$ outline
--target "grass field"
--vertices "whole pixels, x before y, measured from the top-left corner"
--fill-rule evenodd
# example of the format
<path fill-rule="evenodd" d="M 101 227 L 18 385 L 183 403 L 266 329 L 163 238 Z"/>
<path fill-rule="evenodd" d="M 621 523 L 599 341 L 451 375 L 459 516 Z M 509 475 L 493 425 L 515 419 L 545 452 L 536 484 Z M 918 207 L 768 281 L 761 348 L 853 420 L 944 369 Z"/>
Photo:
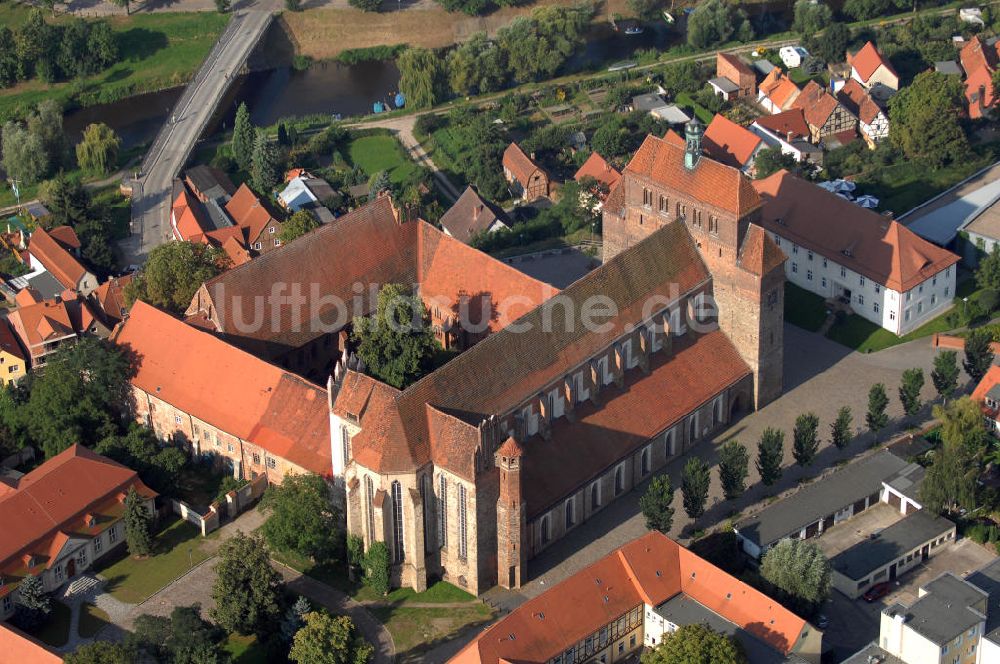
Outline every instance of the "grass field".
<path fill-rule="evenodd" d="M 28 633 L 51 647 L 61 647 L 68 641 L 71 617 L 71 611 L 68 606 L 58 601 L 51 602 L 52 610 L 48 620 L 42 625 Z"/>
<path fill-rule="evenodd" d="M 826 318 L 826 306 L 823 298 L 800 287 L 790 282 L 786 282 L 785 289 L 784 313 L 786 321 L 809 331 L 815 332 L 819 330 Z"/>
<path fill-rule="evenodd" d="M 443 581 L 438 581 L 419 594 L 411 588 L 397 588 L 384 597 L 378 595 L 366 586 L 361 587 L 354 595 L 354 599 L 358 601 L 375 601 L 397 603 L 401 602 L 442 603 L 470 602 L 476 599 L 473 595 L 453 585 Z"/>
<path fill-rule="evenodd" d="M 405 660 L 416 661 L 415 656 L 441 643 L 455 638 L 465 631 L 486 623 L 492 618 L 492 611 L 485 604 L 479 604 L 464 608 L 412 608 L 403 606 L 375 607 L 371 612 L 383 623 L 392 635 L 397 654 Z"/>
<path fill-rule="evenodd" d="M 676 103 L 687 111 L 693 110 L 699 120 L 707 125 L 713 120 L 714 114 L 710 111 L 694 101 L 692 97 L 687 93 L 681 93 L 676 96 Z"/>
<path fill-rule="evenodd" d="M 209 557 L 203 538 L 194 526 L 176 517 L 171 517 L 164 530 L 155 535 L 153 555 L 140 559 L 133 558 L 125 553 L 117 561 L 97 570 L 107 581 L 105 590 L 121 601 L 135 604 L 143 601 L 202 561 Z"/>
<path fill-rule="evenodd" d="M 99 608 L 89 603 L 85 603 L 81 605 L 81 610 L 77 632 L 81 638 L 90 638 L 96 635 L 105 627 L 112 623 L 108 614 Z"/>
<path fill-rule="evenodd" d="M 228 20 L 229 16 L 199 11 L 195 13 L 159 13 L 139 14 L 128 17 L 118 16 L 108 19 L 117 35 L 122 61 L 97 75 L 78 80 L 49 84 L 36 80 L 24 81 L 9 89 L 0 90 L 0 120 L 20 116 L 43 99 L 52 98 L 64 104 L 77 103 L 85 106 L 117 100 L 132 95 L 180 85 L 186 82 L 198 68 Z M 0 24 L 13 28 L 21 24 L 27 15 L 28 7 L 4 1 L 0 6 Z"/>
<path fill-rule="evenodd" d="M 255 636 L 243 636 L 236 634 L 231 634 L 223 646 L 224 651 L 229 654 L 232 664 L 267 664 L 267 656 L 265 650 L 261 644 L 259 644 Z"/>
<path fill-rule="evenodd" d="M 971 153 L 969 159 L 961 160 L 951 165 L 937 169 L 930 169 L 917 162 L 905 161 L 879 170 L 871 183 L 863 183 L 864 192 L 880 198 L 880 209 L 891 210 L 899 215 L 913 208 L 955 185 L 990 163 L 996 161 L 998 151 L 994 148 L 989 154 L 977 157 Z"/>
<path fill-rule="evenodd" d="M 352 163 L 361 167 L 365 173 L 372 175 L 380 171 L 387 171 L 390 179 L 393 183 L 400 184 L 406 183 L 417 175 L 417 166 L 405 153 L 401 145 L 396 138 L 390 135 L 371 135 L 353 139 L 348 148 L 348 155 Z"/>

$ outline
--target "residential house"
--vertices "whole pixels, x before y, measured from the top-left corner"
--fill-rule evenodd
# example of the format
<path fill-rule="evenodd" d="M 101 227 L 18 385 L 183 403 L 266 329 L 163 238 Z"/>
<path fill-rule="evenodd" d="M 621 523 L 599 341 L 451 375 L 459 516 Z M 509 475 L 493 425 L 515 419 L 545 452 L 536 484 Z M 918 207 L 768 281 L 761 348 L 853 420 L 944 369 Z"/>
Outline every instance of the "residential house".
<path fill-rule="evenodd" d="M 241 350 L 211 334 L 175 318 L 139 300 L 112 337 L 113 342 L 136 356 L 136 374 L 130 379 L 137 420 L 146 424 L 162 439 L 184 443 L 193 456 L 213 459 L 236 477 L 252 479 L 264 473 L 270 482 L 279 483 L 286 474 L 311 472 L 329 477 L 331 465 L 327 391 Z"/>
<path fill-rule="evenodd" d="M 1000 60 L 1000 42 L 995 39 L 985 40 L 975 34 L 960 51 L 960 62 L 966 78 L 964 84 L 969 116 L 974 119 L 981 118 L 990 114 L 1000 96 L 994 88 L 992 78 Z"/>
<path fill-rule="evenodd" d="M 596 184 L 589 194 L 596 197 L 595 209 L 600 210 L 611 191 L 621 178 L 621 173 L 596 152 L 592 152 L 588 158 L 574 175 L 574 180 L 579 183 L 585 178 L 593 178 Z"/>
<path fill-rule="evenodd" d="M 753 183 L 763 201 L 761 224 L 789 256 L 785 274 L 791 282 L 825 298 L 838 298 L 849 305 L 856 314 L 898 335 L 903 335 L 951 307 L 955 291 L 958 256 L 923 239 L 898 222 L 859 206 L 785 171 L 781 171 Z"/>
<path fill-rule="evenodd" d="M 316 177 L 301 169 L 293 169 L 286 177 L 286 186 L 278 195 L 278 201 L 288 212 L 296 212 L 304 209 L 314 213 L 321 222 L 325 223 L 333 219 L 333 215 L 326 206 L 332 204 L 336 206 L 340 198 L 339 194 L 323 179 Z"/>
<path fill-rule="evenodd" d="M 726 100 L 742 98 L 753 100 L 757 95 L 757 88 L 756 75 L 750 65 L 737 55 L 719 52 L 716 58 L 716 77 L 709 82 L 719 95 Z"/>
<path fill-rule="evenodd" d="M 703 623 L 735 639 L 741 645 L 749 664 L 777 664 L 781 662 L 819 663 L 823 633 L 763 593 L 719 569 L 661 533 L 652 531 L 616 550 L 525 603 L 482 631 L 475 639 L 447 661 L 451 664 L 502 664 L 506 662 L 545 662 L 551 664 L 632 661 L 645 647 L 654 647 L 678 627 Z"/>
<path fill-rule="evenodd" d="M 20 345 L 8 319 L 0 322 L 0 385 L 9 386 L 14 384 L 27 374 L 27 355 Z"/>
<path fill-rule="evenodd" d="M 873 42 L 869 41 L 854 55 L 847 53 L 847 62 L 851 68 L 851 78 L 860 84 L 873 95 L 883 100 L 888 98 L 899 89 L 899 76 L 894 69 L 888 59 L 881 54 Z"/>
<path fill-rule="evenodd" d="M 786 498 L 770 504 L 757 512 L 741 519 L 734 525 L 734 531 L 743 551 L 753 559 L 760 560 L 770 547 L 785 539 L 808 539 L 819 536 L 841 522 L 884 503 L 901 515 L 913 514 L 921 508 L 917 495 L 923 475 L 923 469 L 898 457 L 888 450 L 881 450 L 863 459 L 850 464 L 800 489 Z"/>
<path fill-rule="evenodd" d="M 534 162 L 533 158 L 526 155 L 517 143 L 511 143 L 503 153 L 502 164 L 506 180 L 510 183 L 514 197 L 530 202 L 542 197 L 547 197 L 550 192 L 549 176 L 543 169 Z"/>
<path fill-rule="evenodd" d="M 980 404 L 986 427 L 994 436 L 1000 436 L 1000 366 L 991 366 L 980 382 L 976 386 L 971 397 L 976 403 Z"/>
<path fill-rule="evenodd" d="M 63 658 L 50 649 L 45 644 L 14 627 L 0 622 L 0 651 L 10 658 L 10 662 L 17 662 L 21 664 L 59 664 L 63 663 Z"/>
<path fill-rule="evenodd" d="M 1000 182 L 996 182 L 984 186 L 989 189 L 982 192 L 988 197 L 985 204 L 981 205 L 963 220 L 957 231 L 963 233 L 967 240 L 963 258 L 971 265 L 976 265 L 981 255 L 989 254 L 993 252 L 995 248 L 1000 247 Z"/>
<path fill-rule="evenodd" d="M 759 104 L 767 111 L 773 115 L 791 109 L 801 91 L 795 83 L 788 78 L 780 68 L 774 68 L 764 79 L 759 86 L 757 98 Z"/>
<path fill-rule="evenodd" d="M 0 538 L 0 619 L 7 619 L 14 612 L 19 584 L 28 575 L 39 576 L 46 591 L 53 591 L 88 569 L 97 561 L 125 543 L 123 518 L 125 496 L 134 488 L 153 516 L 156 493 L 143 484 L 136 472 L 77 444 L 44 462 L 37 468 L 13 481 L 0 477 L 0 523 L 4 523 L 4 537 Z"/>
<path fill-rule="evenodd" d="M 224 172 L 214 167 L 203 165 L 198 165 L 185 171 L 184 182 L 193 194 L 203 203 L 213 200 L 222 200 L 223 205 L 235 193 L 236 187 Z"/>
<path fill-rule="evenodd" d="M 226 203 L 225 208 L 232 220 L 242 229 L 246 244 L 252 255 L 262 255 L 281 247 L 281 242 L 279 238 L 282 224 L 272 213 L 261 199 L 244 183 L 237 190 L 231 199 Z"/>
<path fill-rule="evenodd" d="M 39 227 L 32 233 L 27 246 L 27 262 L 33 273 L 45 271 L 52 275 L 64 289 L 87 295 L 98 286 L 97 277 L 83 266 L 79 260 L 80 250 L 80 241 L 70 226 L 60 226 L 47 231 Z"/>
<path fill-rule="evenodd" d="M 95 313 L 110 330 L 127 317 L 128 311 L 125 294 L 125 289 L 134 277 L 133 273 L 118 277 L 111 277 L 90 294 L 89 299 Z"/>
<path fill-rule="evenodd" d="M 889 122 L 888 113 L 855 78 L 851 78 L 837 93 L 836 96 L 838 100 L 848 111 L 858 118 L 860 132 L 870 148 L 874 149 L 878 142 L 889 137 Z"/>
<path fill-rule="evenodd" d="M 233 267 L 248 262 L 251 258 L 248 243 L 248 228 L 234 223 L 225 208 L 218 204 L 216 199 L 210 200 L 208 204 L 202 203 L 199 198 L 189 192 L 184 183 L 177 180 L 174 184 L 175 197 L 172 204 L 170 220 L 175 240 L 199 243 L 223 249 Z M 214 204 L 218 209 L 219 214 L 210 214 L 209 209 Z"/>
<path fill-rule="evenodd" d="M 828 141 L 836 137 L 842 144 L 854 138 L 856 134 L 857 118 L 822 86 L 815 81 L 811 80 L 793 102 L 793 107 L 801 109 L 810 130 L 810 140 L 818 145 L 821 141 Z"/>
<path fill-rule="evenodd" d="M 908 605 L 896 602 L 881 610 L 879 639 L 846 660 L 843 664 L 991 664 L 1000 661 L 1000 557 L 962 578 L 949 571 L 942 573 L 920 587 L 916 598 Z"/>
<path fill-rule="evenodd" d="M 691 118 L 675 104 L 669 103 L 664 99 L 663 92 L 658 92 L 642 94 L 632 97 L 631 110 L 645 112 L 658 119 L 673 125 L 687 123 Z"/>
<path fill-rule="evenodd" d="M 74 320 L 67 302 L 59 298 L 46 300 L 25 301 L 26 288 L 18 294 L 18 308 L 9 314 L 8 319 L 23 348 L 27 350 L 32 369 L 44 366 L 49 355 L 62 346 L 77 342 L 83 320 Z"/>
<path fill-rule="evenodd" d="M 749 130 L 760 137 L 769 148 L 780 148 L 783 154 L 792 155 L 797 162 L 807 161 L 814 164 L 821 165 L 823 160 L 823 150 L 809 142 L 811 134 L 802 109 L 795 108 L 790 110 L 757 118 L 751 125 Z"/>
<path fill-rule="evenodd" d="M 453 206 L 446 211 L 439 221 L 445 233 L 467 244 L 478 234 L 495 232 L 510 227 L 510 222 L 505 212 L 498 206 L 483 198 L 473 186 L 469 185 Z"/>
<path fill-rule="evenodd" d="M 758 152 L 767 147 L 762 138 L 753 132 L 733 122 L 721 114 L 716 114 L 706 129 L 703 139 L 703 143 L 705 154 L 719 162 L 738 168 L 743 172 L 752 175 L 754 171 L 754 160 Z"/>

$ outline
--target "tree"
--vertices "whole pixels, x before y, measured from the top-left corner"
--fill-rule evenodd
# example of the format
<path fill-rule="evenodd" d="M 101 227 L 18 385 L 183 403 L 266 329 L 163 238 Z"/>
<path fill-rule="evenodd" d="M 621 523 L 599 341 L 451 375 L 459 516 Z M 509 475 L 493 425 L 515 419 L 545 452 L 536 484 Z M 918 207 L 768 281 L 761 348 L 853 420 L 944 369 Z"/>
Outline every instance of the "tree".
<path fill-rule="evenodd" d="M 807 40 L 812 53 L 825 62 L 831 63 L 838 62 L 844 57 L 851 39 L 851 30 L 847 25 L 834 21 L 819 34 L 813 33 L 813 37 Z"/>
<path fill-rule="evenodd" d="M 623 157 L 628 153 L 630 145 L 630 137 L 628 131 L 620 117 L 616 115 L 607 121 L 602 123 L 595 131 L 591 140 L 591 149 L 608 159 Z"/>
<path fill-rule="evenodd" d="M 507 74 L 501 51 L 484 32 L 478 32 L 469 40 L 460 44 L 449 52 L 446 69 L 448 74 L 449 85 L 453 92 L 459 95 L 468 95 L 493 92 L 501 89 L 506 82 Z"/>
<path fill-rule="evenodd" d="M 801 612 L 805 606 L 813 610 L 828 598 L 831 585 L 831 570 L 829 562 L 823 554 L 821 549 L 812 541 L 788 538 L 781 541 L 768 550 L 761 563 L 761 576 L 795 602 Z"/>
<path fill-rule="evenodd" d="M 735 440 L 729 440 L 719 450 L 719 459 L 718 472 L 725 499 L 730 500 L 740 497 L 745 489 L 745 483 L 749 468 L 749 453 L 746 447 Z"/>
<path fill-rule="evenodd" d="M 811 464 L 817 452 L 819 443 L 818 436 L 819 419 L 813 412 L 801 414 L 796 418 L 793 434 L 793 455 L 798 465 L 805 467 Z"/>
<path fill-rule="evenodd" d="M 641 664 L 747 664 L 748 660 L 741 645 L 734 639 L 710 628 L 707 624 L 695 623 L 681 626 L 675 631 L 665 634 L 661 643 L 653 649 L 644 651 L 640 659 Z"/>
<path fill-rule="evenodd" d="M 335 552 L 340 531 L 338 516 L 333 508 L 329 489 L 324 478 L 314 474 L 300 474 L 286 476 L 281 483 L 269 486 L 261 503 L 261 508 L 269 514 L 261 530 L 264 538 L 272 549 L 295 553 L 322 563 L 331 561 Z"/>
<path fill-rule="evenodd" d="M 281 180 L 279 157 L 277 149 L 263 132 L 257 132 L 254 143 L 250 171 L 253 187 L 260 195 L 268 197 Z"/>
<path fill-rule="evenodd" d="M 68 144 L 63 128 L 63 110 L 59 103 L 52 99 L 45 99 L 27 117 L 26 124 L 28 132 L 39 137 L 44 150 L 51 170 L 57 169 L 63 166 L 67 160 L 68 150 Z"/>
<path fill-rule="evenodd" d="M 215 4 L 217 11 L 221 14 L 228 13 L 231 9 L 231 0 L 215 0 Z"/>
<path fill-rule="evenodd" d="M 627 0 L 627 7 L 633 13 L 636 18 L 644 20 L 654 20 L 657 16 L 660 10 L 660 4 L 659 0 Z"/>
<path fill-rule="evenodd" d="M 963 87 L 960 80 L 934 71 L 927 71 L 917 75 L 911 84 L 901 89 L 889 102 L 890 140 L 910 158 L 921 160 L 935 168 L 966 158 L 969 153 L 969 143 L 960 123 L 964 105 Z"/>
<path fill-rule="evenodd" d="M 866 425 L 869 430 L 877 441 L 879 431 L 888 425 L 889 419 L 886 411 L 889 401 L 886 392 L 884 384 L 880 383 L 876 383 L 870 388 L 868 396 L 868 406 L 866 414 Z"/>
<path fill-rule="evenodd" d="M 135 651 L 144 654 L 146 660 L 168 662 L 176 664 L 221 664 L 228 661 L 222 646 L 227 634 L 201 617 L 201 605 L 196 604 L 189 606 L 175 606 L 168 617 L 144 614 L 137 617 L 131 634 L 126 635 L 125 644 Z"/>
<path fill-rule="evenodd" d="M 963 363 L 963 367 L 974 383 L 978 384 L 986 374 L 993 363 L 994 355 L 991 345 L 992 341 L 992 336 L 989 330 L 985 328 L 980 328 L 971 331 L 965 340 L 965 357 Z"/>
<path fill-rule="evenodd" d="M 134 557 L 148 556 L 152 549 L 151 522 L 152 516 L 146 506 L 145 501 L 136 491 L 133 485 L 126 494 L 124 516 L 125 538 L 130 555 Z"/>
<path fill-rule="evenodd" d="M 720 0 L 706 0 L 697 4 L 694 10 L 688 18 L 688 44 L 697 49 L 701 49 L 727 42 L 733 38 L 743 41 L 747 41 L 753 38 L 753 30 L 746 15 L 742 10 L 735 8 Z"/>
<path fill-rule="evenodd" d="M 845 0 L 843 7 L 843 12 L 852 18 L 858 21 L 868 20 L 882 15 L 887 14 L 892 4 L 891 0 Z"/>
<path fill-rule="evenodd" d="M 382 541 L 376 541 L 371 544 L 365 555 L 363 564 L 364 570 L 364 582 L 377 593 L 383 596 L 388 594 L 390 587 L 390 560 L 388 546 Z"/>
<path fill-rule="evenodd" d="M 387 191 L 392 192 L 392 184 L 387 171 L 381 170 L 374 174 L 369 181 L 369 201 L 375 200 L 382 193 Z"/>
<path fill-rule="evenodd" d="M 212 594 L 217 606 L 211 612 L 212 619 L 228 632 L 237 632 L 244 635 L 254 633 L 260 634 L 269 633 L 280 616 L 281 584 L 280 575 L 271 566 L 264 540 L 258 535 L 238 532 L 236 536 L 224 542 L 219 551 L 219 562 L 216 566 L 217 577 Z"/>
<path fill-rule="evenodd" d="M 39 197 L 47 206 L 51 213 L 53 226 L 68 225 L 75 228 L 81 224 L 90 220 L 92 213 L 92 204 L 90 196 L 78 178 L 70 178 L 61 170 L 53 179 L 43 182 L 39 187 Z"/>
<path fill-rule="evenodd" d="M 312 609 L 308 600 L 303 596 L 299 596 L 294 603 L 286 611 L 280 627 L 280 633 L 283 641 L 289 644 L 293 641 L 295 635 L 305 624 L 305 617 Z"/>
<path fill-rule="evenodd" d="M 282 244 L 286 244 L 299 237 L 319 227 L 320 224 L 312 214 L 306 210 L 300 210 L 292 214 L 288 220 L 283 223 L 278 236 Z"/>
<path fill-rule="evenodd" d="M 134 652 L 124 644 L 105 641 L 97 641 L 79 646 L 71 653 L 64 656 L 63 660 L 64 664 L 132 664 L 136 661 Z"/>
<path fill-rule="evenodd" d="M 933 416 L 941 421 L 941 447 L 934 451 L 932 464 L 928 468 L 920 490 L 920 497 L 926 509 L 936 512 L 957 506 L 972 510 L 976 505 L 976 495 L 982 457 L 989 444 L 989 435 L 982 423 L 982 414 L 978 404 L 968 397 L 963 397 L 945 406 L 934 406 Z"/>
<path fill-rule="evenodd" d="M 903 407 L 906 416 L 911 417 L 915 416 L 919 411 L 922 405 L 920 397 L 920 394 L 924 384 L 924 377 L 922 369 L 918 368 L 912 368 L 904 371 L 902 375 L 901 383 L 899 389 L 899 397 Z"/>
<path fill-rule="evenodd" d="M 696 457 L 690 457 L 684 466 L 682 474 L 682 493 L 684 509 L 688 516 L 693 519 L 697 519 L 703 514 L 710 487 L 710 477 L 708 465 L 702 460 Z"/>
<path fill-rule="evenodd" d="M 397 64 L 400 74 L 400 90 L 405 95 L 408 107 L 418 109 L 431 107 L 443 99 L 445 95 L 446 81 L 446 74 L 443 67 L 443 60 L 430 50 L 421 48 L 408 48 L 398 57 Z"/>
<path fill-rule="evenodd" d="M 103 123 L 94 123 L 87 126 L 83 134 L 83 139 L 76 147 L 77 162 L 84 170 L 93 173 L 103 175 L 109 173 L 117 164 L 120 140 L 113 130 Z"/>
<path fill-rule="evenodd" d="M 236 113 L 231 144 L 232 154 L 234 159 L 241 170 L 250 171 L 256 135 L 256 130 L 251 122 L 249 111 L 245 102 L 241 102 Z"/>
<path fill-rule="evenodd" d="M 853 418 L 851 408 L 847 406 L 842 406 L 838 411 L 837 416 L 831 424 L 831 442 L 839 449 L 844 449 L 849 443 L 851 439 L 851 426 Z"/>
<path fill-rule="evenodd" d="M 931 374 L 932 382 L 939 397 L 946 403 L 958 387 L 959 369 L 957 359 L 957 351 L 951 350 L 946 350 L 938 352 L 934 359 L 934 367 Z"/>
<path fill-rule="evenodd" d="M 45 591 L 41 576 L 28 574 L 18 583 L 17 611 L 14 622 L 22 629 L 31 630 L 44 623 L 51 612 L 51 599 Z"/>
<path fill-rule="evenodd" d="M 794 19 L 791 29 L 803 37 L 807 37 L 817 34 L 831 23 L 833 13 L 829 6 L 813 0 L 796 0 L 794 7 Z"/>
<path fill-rule="evenodd" d="M 349 0 L 350 5 L 363 11 L 370 12 L 377 12 L 381 10 L 382 0 Z"/>
<path fill-rule="evenodd" d="M 296 12 L 301 11 L 301 0 L 285 0 L 285 6 L 288 11 Z"/>
<path fill-rule="evenodd" d="M 49 162 L 40 137 L 30 132 L 23 125 L 9 120 L 3 127 L 0 139 L 0 149 L 2 149 L 3 167 L 9 178 L 17 182 L 20 187 L 33 185 L 41 180 L 47 173 L 49 169 Z"/>
<path fill-rule="evenodd" d="M 756 466 L 764 486 L 770 486 L 776 483 L 782 477 L 782 470 L 784 434 L 782 431 L 769 427 L 763 431 L 758 444 L 758 452 Z"/>
<path fill-rule="evenodd" d="M 99 441 L 95 447 L 95 451 L 137 471 L 144 483 L 161 494 L 172 494 L 176 489 L 178 476 L 187 462 L 188 457 L 183 450 L 172 445 L 162 445 L 152 430 L 145 426 L 132 422 L 124 435 L 113 434 Z"/>
<path fill-rule="evenodd" d="M 180 314 L 186 309 L 198 288 L 205 282 L 219 274 L 228 260 L 221 250 L 204 244 L 181 241 L 162 244 L 152 249 L 143 267 L 126 287 L 125 294 L 129 306 L 138 299 L 163 309 Z"/>
<path fill-rule="evenodd" d="M 10 87 L 16 83 L 18 75 L 18 61 L 14 35 L 8 26 L 0 26 L 0 88 Z"/>
<path fill-rule="evenodd" d="M 755 179 L 763 179 L 780 170 L 793 170 L 799 165 L 793 155 L 782 152 L 781 147 L 774 147 L 760 150 L 754 159 L 754 175 Z"/>
<path fill-rule="evenodd" d="M 423 375 L 430 367 L 439 345 L 428 322 L 429 315 L 420 297 L 401 284 L 386 284 L 378 293 L 375 316 L 355 319 L 351 337 L 357 345 L 357 355 L 365 363 L 366 369 L 371 375 L 399 389 L 403 388 Z"/>
<path fill-rule="evenodd" d="M 645 517 L 647 528 L 666 534 L 671 530 L 674 514 L 673 504 L 674 492 L 669 476 L 664 474 L 653 477 L 644 495 L 640 498 L 639 505 L 642 512 Z"/>
<path fill-rule="evenodd" d="M 53 65 L 53 51 L 52 46 L 55 42 L 52 25 L 47 24 L 41 11 L 37 9 L 32 9 L 16 34 L 15 45 L 18 63 L 18 78 L 22 80 L 30 79 L 37 74 L 41 77 L 46 73 L 51 74 Z M 50 78 L 44 82 L 52 82 Z"/>
<path fill-rule="evenodd" d="M 350 618 L 346 616 L 333 617 L 325 611 L 306 613 L 305 618 L 305 625 L 295 634 L 292 647 L 288 655 L 289 659 L 300 664 L 363 664 L 369 660 L 375 652 L 373 646 L 365 641 Z"/>

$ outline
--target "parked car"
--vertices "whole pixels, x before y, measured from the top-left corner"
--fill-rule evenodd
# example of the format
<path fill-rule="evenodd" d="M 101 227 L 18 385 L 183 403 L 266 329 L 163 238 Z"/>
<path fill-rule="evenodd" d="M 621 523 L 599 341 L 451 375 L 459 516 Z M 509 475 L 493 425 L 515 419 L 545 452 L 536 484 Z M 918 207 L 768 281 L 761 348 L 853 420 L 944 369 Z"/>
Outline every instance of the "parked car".
<path fill-rule="evenodd" d="M 886 596 L 890 592 L 892 585 L 886 581 L 873 586 L 863 595 L 863 599 L 869 603 L 874 602 Z"/>
<path fill-rule="evenodd" d="M 826 629 L 829 625 L 830 622 L 828 616 L 821 614 L 816 618 L 816 626 L 820 629 Z"/>

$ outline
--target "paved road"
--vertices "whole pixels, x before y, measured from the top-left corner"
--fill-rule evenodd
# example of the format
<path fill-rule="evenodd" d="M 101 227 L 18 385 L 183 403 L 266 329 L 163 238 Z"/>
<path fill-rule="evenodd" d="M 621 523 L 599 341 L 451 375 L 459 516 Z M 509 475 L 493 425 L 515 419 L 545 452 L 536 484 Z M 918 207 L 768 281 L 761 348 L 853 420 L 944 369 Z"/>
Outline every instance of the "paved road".
<path fill-rule="evenodd" d="M 161 130 L 144 161 L 139 181 L 133 184 L 132 233 L 121 245 L 126 264 L 140 264 L 151 249 L 170 239 L 169 208 L 172 184 L 215 110 L 218 103 L 273 19 L 270 11 L 254 9 L 236 12 L 175 108 L 171 117 Z"/>

